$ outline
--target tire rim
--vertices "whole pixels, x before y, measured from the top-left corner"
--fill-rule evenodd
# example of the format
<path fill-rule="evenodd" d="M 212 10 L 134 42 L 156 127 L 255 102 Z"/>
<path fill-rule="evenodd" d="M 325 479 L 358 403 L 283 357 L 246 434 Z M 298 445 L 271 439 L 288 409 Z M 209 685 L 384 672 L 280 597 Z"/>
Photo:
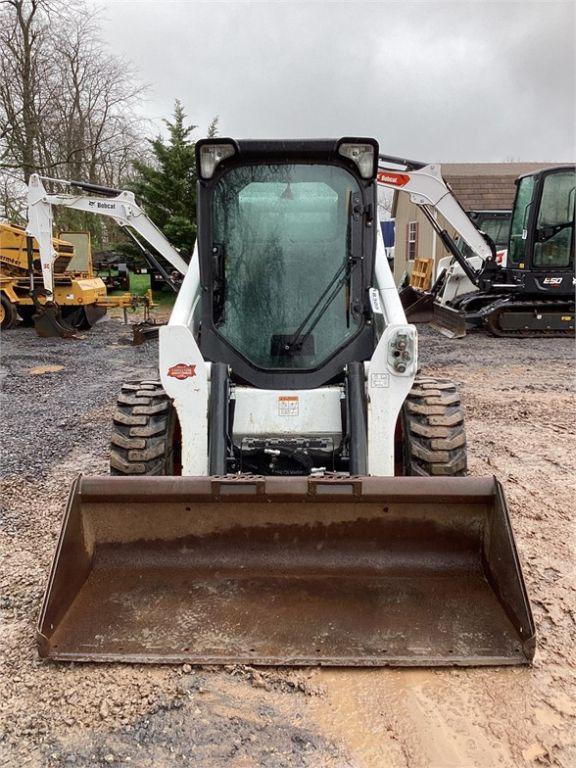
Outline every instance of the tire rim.
<path fill-rule="evenodd" d="M 0 325 L 3 324 L 6 316 L 6 313 L 4 305 L 1 301 L 0 304 Z"/>

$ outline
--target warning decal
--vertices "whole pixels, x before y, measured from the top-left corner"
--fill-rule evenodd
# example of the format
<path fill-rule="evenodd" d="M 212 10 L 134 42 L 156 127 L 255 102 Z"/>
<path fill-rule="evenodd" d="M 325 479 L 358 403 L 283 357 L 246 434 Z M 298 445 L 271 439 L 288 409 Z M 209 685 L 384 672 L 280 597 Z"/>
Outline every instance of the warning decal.
<path fill-rule="evenodd" d="M 278 396 L 278 416 L 299 416 L 299 396 Z"/>

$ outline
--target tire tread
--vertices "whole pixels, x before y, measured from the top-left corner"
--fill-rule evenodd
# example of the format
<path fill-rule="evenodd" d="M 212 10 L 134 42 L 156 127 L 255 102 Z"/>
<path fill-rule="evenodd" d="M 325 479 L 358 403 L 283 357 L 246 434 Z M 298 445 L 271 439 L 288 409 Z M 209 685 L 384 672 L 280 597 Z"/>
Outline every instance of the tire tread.
<path fill-rule="evenodd" d="M 403 407 L 403 434 L 404 470 L 406 475 L 441 476 L 464 476 L 467 471 L 466 437 L 464 421 L 464 414 L 457 388 L 453 382 L 442 379 L 436 380 L 429 377 L 419 377 L 415 381 Z"/>

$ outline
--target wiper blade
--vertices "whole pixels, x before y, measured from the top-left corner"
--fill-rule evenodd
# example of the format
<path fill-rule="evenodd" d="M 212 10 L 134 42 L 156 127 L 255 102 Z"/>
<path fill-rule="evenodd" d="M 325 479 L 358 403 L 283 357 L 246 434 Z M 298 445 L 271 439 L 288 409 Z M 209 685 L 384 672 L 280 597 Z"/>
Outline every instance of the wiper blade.
<path fill-rule="evenodd" d="M 338 269 L 329 283 L 300 325 L 287 343 L 285 348 L 287 352 L 298 351 L 303 345 L 340 291 L 342 287 L 348 279 L 351 269 L 351 263 L 348 258 Z M 310 326 L 306 329 L 309 322 L 311 322 Z"/>
<path fill-rule="evenodd" d="M 540 243 L 546 242 L 563 230 L 570 227 L 574 225 L 572 221 L 567 221 L 559 224 L 547 226 L 542 227 L 537 230 L 537 234 L 536 241 Z"/>

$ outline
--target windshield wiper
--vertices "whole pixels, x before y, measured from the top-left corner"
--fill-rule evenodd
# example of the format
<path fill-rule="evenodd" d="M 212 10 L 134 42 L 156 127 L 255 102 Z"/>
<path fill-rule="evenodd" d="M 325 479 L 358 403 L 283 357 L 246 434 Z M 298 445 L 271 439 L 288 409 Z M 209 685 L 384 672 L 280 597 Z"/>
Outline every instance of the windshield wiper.
<path fill-rule="evenodd" d="M 541 243 L 546 242 L 560 232 L 565 229 L 573 226 L 573 221 L 568 221 L 557 224 L 546 226 L 537 229 L 536 241 Z"/>
<path fill-rule="evenodd" d="M 306 342 L 321 319 L 344 285 L 348 283 L 348 289 L 346 299 L 346 321 L 349 328 L 351 298 L 350 281 L 352 270 L 359 261 L 356 252 L 361 246 L 357 243 L 358 235 L 354 236 L 353 230 L 354 222 L 358 222 L 362 208 L 359 194 L 349 193 L 348 206 L 348 219 L 346 236 L 347 246 L 347 256 L 313 306 L 295 332 L 286 342 L 284 346 L 284 353 L 301 352 Z"/>
<path fill-rule="evenodd" d="M 339 268 L 334 275 L 330 282 L 290 339 L 286 342 L 285 349 L 286 352 L 300 351 L 316 326 L 340 291 L 342 287 L 348 280 L 351 270 L 351 260 L 347 259 Z M 316 317 L 313 316 L 317 312 Z M 306 326 L 311 323 L 308 328 Z"/>

